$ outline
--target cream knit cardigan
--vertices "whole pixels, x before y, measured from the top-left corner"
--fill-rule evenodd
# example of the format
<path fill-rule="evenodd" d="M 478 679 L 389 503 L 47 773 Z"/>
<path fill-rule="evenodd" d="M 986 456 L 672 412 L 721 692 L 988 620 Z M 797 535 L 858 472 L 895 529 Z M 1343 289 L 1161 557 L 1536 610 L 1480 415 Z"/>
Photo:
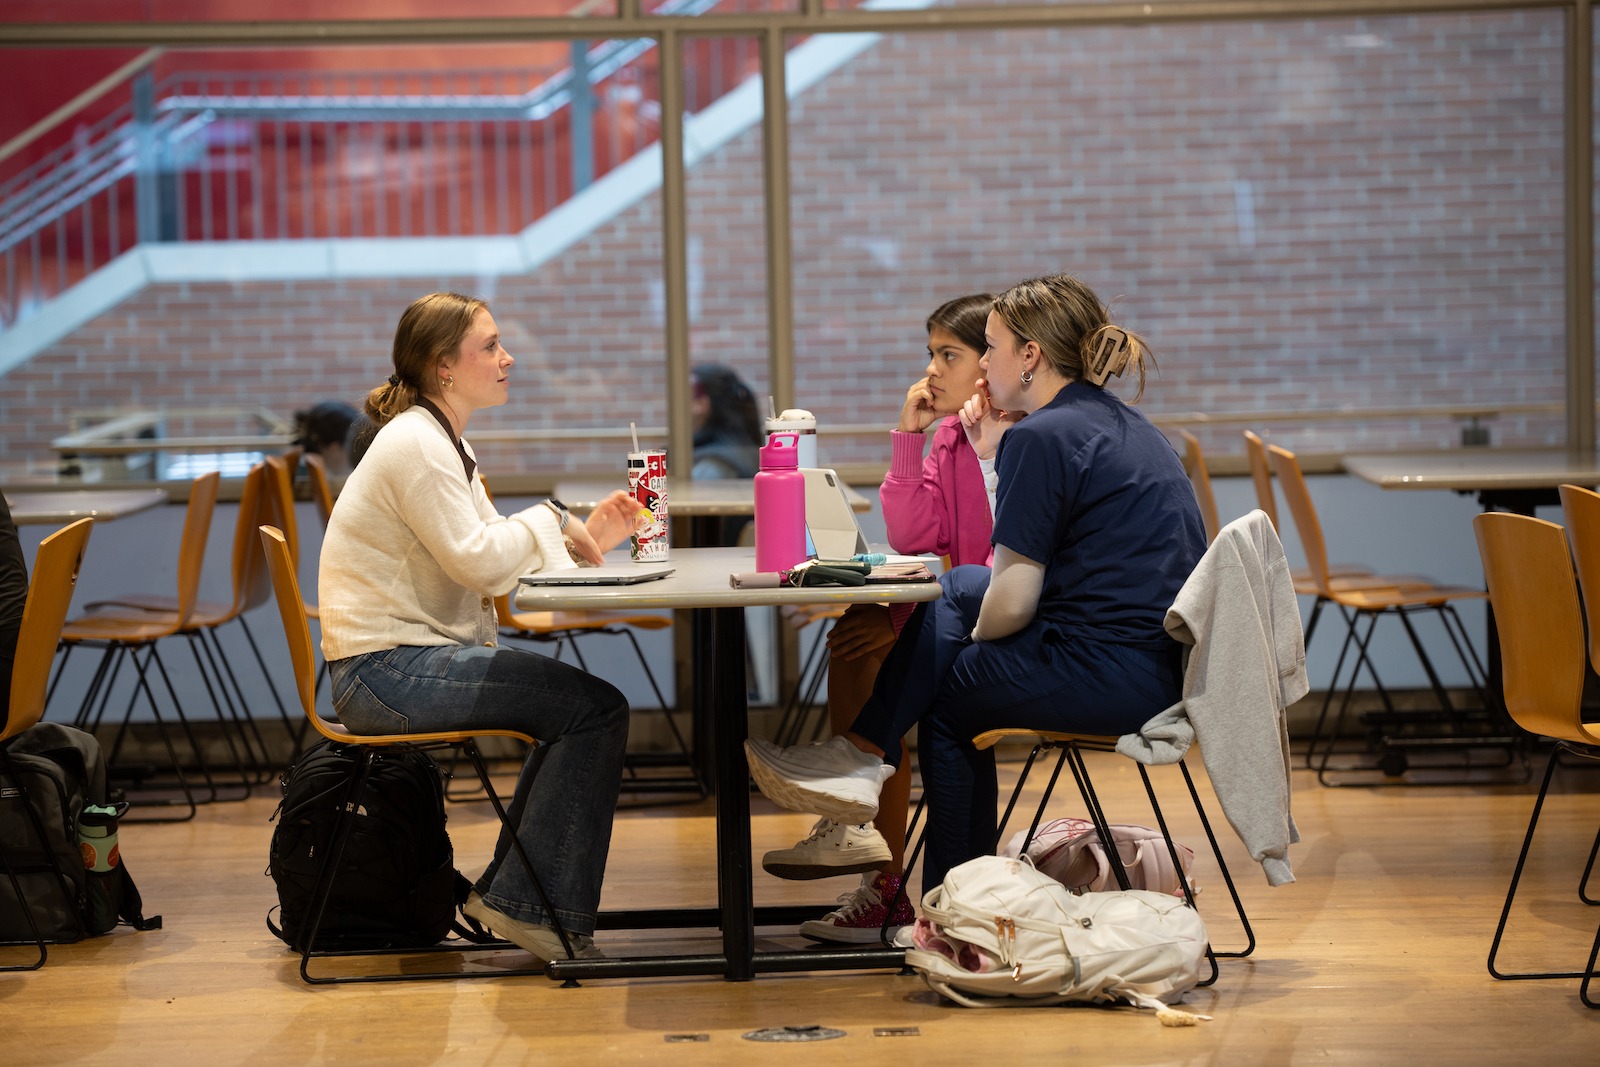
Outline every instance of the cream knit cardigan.
<path fill-rule="evenodd" d="M 397 647 L 458 644 L 495 645 L 498 633 L 492 597 L 513 590 L 519 575 L 551 567 L 572 567 L 555 514 L 541 503 L 505 518 L 495 511 L 480 480 L 466 477 L 463 463 L 442 424 L 423 407 L 412 407 L 385 424 L 342 489 L 328 525 L 320 556 L 318 594 L 324 658 L 331 660 Z"/>

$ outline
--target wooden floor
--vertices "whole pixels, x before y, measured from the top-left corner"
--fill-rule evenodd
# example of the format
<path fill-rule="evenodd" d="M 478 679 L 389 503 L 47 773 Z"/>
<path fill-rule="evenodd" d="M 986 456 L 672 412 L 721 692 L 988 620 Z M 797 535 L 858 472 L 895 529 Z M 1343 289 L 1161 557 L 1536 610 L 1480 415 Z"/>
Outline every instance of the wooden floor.
<path fill-rule="evenodd" d="M 262 921 L 276 896 L 264 871 L 274 797 L 208 806 L 192 823 L 125 827 L 122 850 L 163 930 L 139 934 L 125 928 L 103 938 L 53 949 L 43 971 L 0 975 L 1 1058 L 9 1065 L 78 1063 L 298 1065 L 328 1061 L 414 1063 L 850 1063 L 1052 1063 L 1385 1064 L 1594 1063 L 1600 1043 L 1600 1015 L 1581 1006 L 1574 981 L 1498 982 L 1485 973 L 1484 957 L 1531 806 L 1533 786 L 1327 790 L 1299 771 L 1293 803 L 1304 840 L 1291 852 L 1297 883 L 1270 889 L 1230 832 L 1225 842 L 1260 943 L 1252 958 L 1225 961 L 1218 985 L 1189 994 L 1186 1004 L 1215 1018 L 1195 1028 L 1165 1029 L 1147 1013 L 1089 1008 L 982 1011 L 942 1003 L 918 978 L 889 972 L 768 976 L 740 985 L 702 978 L 593 982 L 571 990 L 535 977 L 312 989 L 299 982 L 294 959 Z M 1507 967 L 1579 968 L 1600 914 L 1576 901 L 1576 883 L 1600 816 L 1600 772 L 1575 767 L 1559 773 L 1512 932 Z M 711 903 L 713 893 L 709 804 L 634 808 L 619 813 L 605 893 L 607 907 Z M 449 822 L 460 866 L 474 874 L 492 845 L 491 825 L 480 805 L 455 804 Z M 1117 821 L 1150 822 L 1131 763 L 1093 756 Z M 809 820 L 755 800 L 756 851 L 791 843 L 809 828 Z M 828 900 L 854 879 L 785 884 L 757 873 L 759 902 Z M 1215 944 L 1238 942 L 1215 870 L 1201 862 L 1196 871 Z M 845 1037 L 794 1047 L 756 1044 L 742 1035 L 763 1028 L 811 1025 L 838 1028 Z M 1174 771 L 1156 772 L 1180 838 L 1196 840 Z M 601 933 L 602 949 L 652 951 L 673 946 L 662 933 Z"/>

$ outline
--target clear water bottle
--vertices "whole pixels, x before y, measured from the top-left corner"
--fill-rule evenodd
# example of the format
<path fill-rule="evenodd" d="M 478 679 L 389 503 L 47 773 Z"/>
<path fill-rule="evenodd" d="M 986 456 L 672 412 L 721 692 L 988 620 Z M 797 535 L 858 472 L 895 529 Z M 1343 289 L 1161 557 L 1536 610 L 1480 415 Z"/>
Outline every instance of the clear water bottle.
<path fill-rule="evenodd" d="M 805 501 L 804 478 L 799 469 L 799 435 L 795 433 L 773 433 L 768 444 L 759 450 L 760 468 L 754 480 L 756 571 L 772 572 L 790 569 L 806 559 Z"/>

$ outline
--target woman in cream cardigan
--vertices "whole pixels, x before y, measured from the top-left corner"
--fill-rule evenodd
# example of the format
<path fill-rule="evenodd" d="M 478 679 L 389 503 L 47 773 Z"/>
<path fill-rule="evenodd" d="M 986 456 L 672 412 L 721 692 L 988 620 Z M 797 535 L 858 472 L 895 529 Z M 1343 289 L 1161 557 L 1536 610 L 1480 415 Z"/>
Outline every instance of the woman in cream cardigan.
<path fill-rule="evenodd" d="M 545 755 L 536 778 L 530 753 L 507 813 L 579 955 L 594 955 L 593 932 L 620 782 L 627 727 L 628 702 L 615 687 L 570 665 L 499 644 L 493 598 L 512 589 L 522 573 L 574 566 L 574 556 L 594 562 L 629 535 L 636 509 L 620 490 L 581 521 L 550 500 L 505 517 L 497 513 L 476 473 L 475 456 L 463 436 L 472 413 L 507 401 L 514 361 L 485 302 L 453 293 L 434 293 L 416 300 L 400 318 L 393 345 L 393 374 L 366 397 L 366 413 L 379 429 L 341 493 L 323 541 L 319 575 L 320 622 L 335 708 L 343 725 L 358 733 L 384 734 L 471 728 L 510 728 L 538 738 Z M 545 961 L 566 953 L 522 864 L 505 861 L 511 842 L 504 833 L 463 911 Z"/>

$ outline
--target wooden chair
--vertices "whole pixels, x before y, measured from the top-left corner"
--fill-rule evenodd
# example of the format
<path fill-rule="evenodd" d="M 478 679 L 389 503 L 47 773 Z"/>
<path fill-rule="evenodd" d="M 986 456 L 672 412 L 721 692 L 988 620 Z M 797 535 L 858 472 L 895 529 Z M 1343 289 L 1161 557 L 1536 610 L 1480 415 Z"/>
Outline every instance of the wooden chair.
<path fill-rule="evenodd" d="M 1217 505 L 1202 450 L 1198 440 L 1190 431 L 1179 429 L 1179 433 L 1184 445 L 1182 460 L 1186 472 L 1194 489 L 1203 520 L 1208 544 L 1214 541 L 1221 526 Z"/>
<path fill-rule="evenodd" d="M 340 863 L 362 801 L 374 753 L 387 746 L 407 744 L 426 749 L 447 749 L 467 755 L 506 835 L 529 874 L 548 915 L 556 914 L 493 786 L 477 740 L 486 737 L 509 738 L 527 745 L 538 744 L 533 737 L 511 730 L 472 730 L 427 732 L 399 735 L 358 735 L 317 715 L 315 700 L 315 657 L 297 574 L 284 532 L 266 525 L 260 532 L 293 667 L 296 692 L 309 725 L 325 739 L 360 749 L 330 849 L 326 852 L 313 899 L 312 920 L 306 929 L 299 971 L 307 984 L 386 982 L 449 978 L 499 977 L 545 973 L 543 968 L 425 971 L 404 970 L 398 973 L 312 976 L 309 965 L 312 958 L 382 956 L 413 956 L 512 948 L 508 942 L 444 945 L 429 949 L 406 949 L 363 952 L 316 950 L 316 938 Z M 558 924 L 556 928 L 570 956 L 573 952 L 567 935 Z"/>
<path fill-rule="evenodd" d="M 1005 830 L 1036 760 L 1046 749 L 1059 752 L 1056 763 L 1021 846 L 1024 853 L 1042 823 L 1063 766 L 1068 767 L 1102 843 L 1113 841 L 1109 819 L 1095 789 L 1084 752 L 1115 753 L 1118 736 L 998 728 L 978 735 L 973 740 L 973 746 L 982 752 L 1004 741 L 1025 740 L 1033 744 L 1030 753 L 996 828 L 995 851 L 1005 842 Z M 1257 945 L 1255 935 L 1190 771 L 1182 759 L 1178 764 L 1201 826 L 1208 841 L 1245 936 L 1244 948 L 1226 951 L 1207 950 L 1211 959 L 1211 976 L 1200 985 L 1209 985 L 1217 979 L 1215 957 L 1248 957 Z M 1132 761 L 1137 768 L 1154 816 L 1186 898 L 1193 903 L 1197 898 L 1184 872 L 1180 857 L 1145 764 Z M 1106 847 L 1107 858 L 1120 888 L 1130 888 L 1128 875 L 1116 848 Z"/>
<path fill-rule="evenodd" d="M 1265 442 L 1256 433 L 1246 430 L 1244 434 L 1248 462 L 1258 506 L 1267 516 L 1276 530 L 1279 526 L 1271 466 Z M 1330 563 L 1328 569 L 1330 580 L 1347 588 L 1354 588 L 1364 585 L 1384 587 L 1406 582 L 1405 577 L 1377 578 L 1370 567 L 1351 563 Z M 1309 569 L 1303 567 L 1290 571 L 1298 595 L 1316 595 Z M 1306 641 L 1308 645 L 1316 620 L 1314 613 L 1306 631 Z"/>
<path fill-rule="evenodd" d="M 1600 671 L 1600 495 L 1590 489 L 1571 484 L 1560 486 L 1559 491 L 1569 540 L 1579 582 L 1588 629 L 1588 652 L 1590 664 Z"/>
<path fill-rule="evenodd" d="M 263 461 L 270 473 L 267 488 L 274 510 L 275 520 L 273 524 L 284 533 L 293 561 L 298 569 L 301 562 L 300 543 L 293 485 L 294 469 L 286 461 L 286 457 L 265 456 Z M 320 616 L 314 602 L 303 601 L 308 617 L 314 620 Z M 294 457 L 295 464 L 299 464 L 300 458 L 296 450 Z"/>
<path fill-rule="evenodd" d="M 293 482 L 295 466 L 288 465 L 291 460 L 297 466 L 301 460 L 300 450 L 292 449 L 282 457 L 266 456 L 263 461 L 268 469 L 267 492 L 271 499 L 271 524 L 283 532 L 298 573 L 301 557 Z M 322 662 L 315 673 L 315 691 L 320 694 L 320 688 L 327 674 L 327 666 Z M 302 600 L 308 619 L 320 619 L 319 610 L 315 603 Z M 304 730 L 296 736 L 296 752 L 303 742 Z M 297 583 L 296 587 L 303 598 L 303 588 Z"/>
<path fill-rule="evenodd" d="M 1506 972 L 1497 967 L 1497 957 L 1558 759 L 1564 751 L 1589 760 L 1600 760 L 1600 725 L 1582 721 L 1582 699 L 1585 677 L 1584 621 L 1568 547 L 1568 533 L 1579 560 L 1579 576 L 1588 568 L 1591 582 L 1600 575 L 1600 496 L 1568 485 L 1561 490 L 1569 516 L 1582 511 L 1581 529 L 1507 513 L 1484 513 L 1473 519 L 1493 610 L 1497 618 L 1506 705 L 1511 716 L 1529 733 L 1555 740 L 1533 808 L 1486 962 L 1491 975 L 1498 979 L 1581 978 L 1580 997 L 1589 1008 L 1600 1006 L 1588 993 L 1600 947 L 1599 929 L 1584 970 L 1563 972 Z M 1588 905 L 1600 903 L 1586 892 L 1600 845 L 1598 835 L 1578 886 L 1579 899 Z M 1591 618 L 1600 614 L 1600 608 L 1590 607 Z M 1599 647 L 1591 632 L 1591 648 Z M 1586 603 L 1592 587 L 1585 586 Z"/>
<path fill-rule="evenodd" d="M 1384 575 L 1375 573 L 1372 568 L 1357 563 L 1328 563 L 1329 585 L 1345 590 L 1429 587 L 1432 581 L 1409 575 Z M 1259 435 L 1247 430 L 1244 434 L 1248 462 L 1258 506 L 1266 515 L 1276 530 L 1279 526 L 1272 472 L 1267 447 Z M 1296 595 L 1314 597 L 1311 613 L 1304 627 L 1304 645 L 1309 648 L 1326 601 L 1317 596 L 1317 588 L 1308 567 L 1291 568 L 1290 576 Z M 1339 608 L 1348 635 L 1357 617 L 1350 610 Z M 1381 684 L 1369 661 L 1368 668 L 1377 686 Z"/>
<path fill-rule="evenodd" d="M 243 770 L 245 763 L 234 743 L 234 730 L 225 728 L 222 735 L 240 769 L 241 792 L 236 798 L 222 796 L 157 648 L 162 640 L 189 630 L 198 599 L 199 581 L 219 484 L 219 474 L 213 471 L 196 478 L 192 484 L 178 551 L 177 612 L 153 612 L 116 608 L 90 612 L 64 623 L 61 638 L 66 648 L 51 687 L 52 696 L 64 674 L 72 651 L 80 645 L 99 648 L 103 652 L 80 706 L 74 725 L 92 732 L 103 722 L 106 707 L 124 661 L 131 661 L 137 675 L 127 709 L 107 756 L 108 764 L 116 765 L 138 697 L 143 694 L 170 760 L 181 799 L 152 798 L 142 803 L 160 806 L 186 805 L 189 811 L 177 821 L 194 817 L 197 803 L 225 799 L 243 799 L 251 789 Z M 153 665 L 162 678 L 179 727 L 190 746 L 194 765 L 205 785 L 204 801 L 197 800 L 149 682 L 148 670 Z M 224 708 L 202 663 L 202 677 L 220 720 Z"/>
<path fill-rule="evenodd" d="M 307 472 L 312 499 L 317 508 L 324 530 L 327 526 L 334 504 L 334 497 L 322 455 L 314 453 L 306 453 L 302 460 Z"/>
<path fill-rule="evenodd" d="M 1323 785 L 1391 785 L 1409 769 L 1408 750 L 1427 749 L 1466 753 L 1476 748 L 1500 749 L 1506 766 L 1514 760 L 1520 742 L 1497 709 L 1489 706 L 1483 666 L 1453 605 L 1459 601 L 1486 599 L 1483 590 L 1436 584 L 1411 577 L 1388 588 L 1335 582 L 1330 574 L 1322 529 L 1304 477 L 1294 453 L 1277 446 L 1268 446 L 1270 462 L 1291 512 L 1307 564 L 1310 588 L 1319 603 L 1330 603 L 1347 612 L 1350 623 L 1305 757 Z M 1399 619 L 1440 704 L 1437 711 L 1399 712 L 1373 670 L 1367 655 L 1377 621 L 1386 615 Z M 1358 766 L 1330 767 L 1329 761 L 1363 667 L 1367 668 L 1386 711 L 1365 716 L 1366 724 L 1376 730 L 1380 754 L 1377 768 Z M 1481 702 L 1477 711 L 1456 710 L 1411 620 L 1421 613 L 1437 614 Z M 1344 664 L 1353 649 L 1355 656 L 1337 716 L 1323 740 L 1334 693 L 1339 688 Z M 1380 769 L 1385 780 L 1332 780 L 1327 774 Z M 1404 784 L 1448 784 L 1432 780 Z"/>
<path fill-rule="evenodd" d="M 0 770 L 11 784 L 19 779 L 9 751 L 12 740 L 39 722 L 43 715 L 50 672 L 94 520 L 84 517 L 46 537 L 37 548 L 18 639 L 6 715 L 0 734 Z M 47 959 L 46 941 L 18 877 L 25 865 L 19 852 L 9 850 L 22 843 L 0 840 L 0 862 L 37 948 L 37 959 L 30 964 L 0 966 L 0 971 L 37 970 Z M 52 855 L 43 821 L 24 788 L 16 790 L 37 840 L 40 854 L 48 857 Z M 69 879 L 50 862 L 51 883 L 61 888 L 64 907 L 72 914 L 78 914 L 78 905 L 66 891 Z"/>
<path fill-rule="evenodd" d="M 270 771 L 273 762 L 230 658 L 221 643 L 219 630 L 230 623 L 238 623 L 293 745 L 290 761 L 297 755 L 305 724 L 292 721 L 247 620 L 247 613 L 267 602 L 273 594 L 258 531 L 261 525 L 275 523 L 278 512 L 271 469 L 263 462 L 250 469 L 243 484 L 233 540 L 231 560 L 232 599 L 228 601 L 198 600 L 179 632 L 199 642 L 220 685 L 225 676 L 238 703 L 240 721 L 247 726 L 260 754 L 259 767 Z M 120 608 L 175 615 L 180 611 L 177 597 L 154 594 L 137 594 L 89 603 L 89 611 Z"/>

